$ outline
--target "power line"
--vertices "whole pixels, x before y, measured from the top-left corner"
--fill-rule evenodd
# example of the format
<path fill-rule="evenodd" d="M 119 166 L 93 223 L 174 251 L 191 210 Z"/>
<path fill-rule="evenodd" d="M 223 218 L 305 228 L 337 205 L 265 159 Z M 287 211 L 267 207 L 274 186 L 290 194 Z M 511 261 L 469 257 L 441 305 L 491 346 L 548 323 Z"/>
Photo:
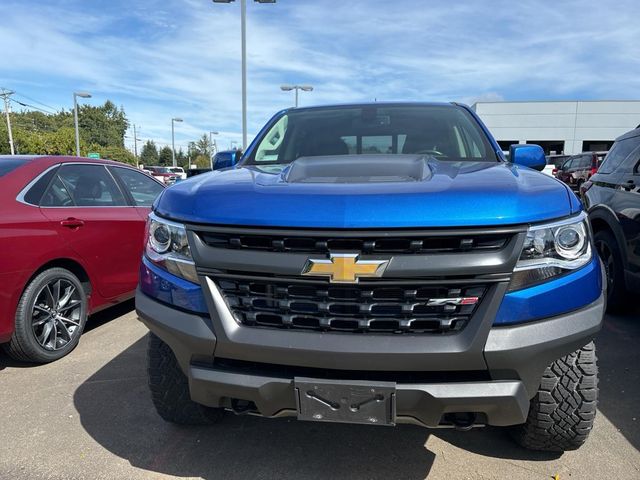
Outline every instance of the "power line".
<path fill-rule="evenodd" d="M 10 101 L 24 107 L 31 108 L 47 114 L 54 115 L 57 113 L 55 112 L 48 111 L 43 109 L 23 102 L 17 100 L 11 99 Z"/>
<path fill-rule="evenodd" d="M 23 94 L 19 92 L 15 92 L 16 94 L 42 106 L 43 106 L 49 109 L 57 112 L 58 110 L 56 108 L 39 101 L 33 98 Z"/>

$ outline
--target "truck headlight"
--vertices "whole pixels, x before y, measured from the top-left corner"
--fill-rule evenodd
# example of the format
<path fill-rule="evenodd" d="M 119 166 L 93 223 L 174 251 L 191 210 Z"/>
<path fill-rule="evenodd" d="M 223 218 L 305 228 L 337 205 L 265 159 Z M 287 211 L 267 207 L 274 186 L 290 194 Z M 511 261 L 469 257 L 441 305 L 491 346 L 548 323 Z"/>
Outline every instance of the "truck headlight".
<path fill-rule="evenodd" d="M 159 217 L 151 212 L 147 221 L 145 236 L 145 255 L 151 262 L 160 267 L 177 276 L 190 281 L 194 283 L 198 283 L 198 278 L 193 260 L 192 260 L 185 227 L 183 225 L 166 220 Z"/>
<path fill-rule="evenodd" d="M 510 285 L 509 290 L 518 290 L 553 278 L 584 266 L 592 259 L 592 253 L 590 231 L 586 214 L 582 213 L 570 219 L 543 225 L 538 225 L 530 227 L 519 259 L 515 268 Z"/>

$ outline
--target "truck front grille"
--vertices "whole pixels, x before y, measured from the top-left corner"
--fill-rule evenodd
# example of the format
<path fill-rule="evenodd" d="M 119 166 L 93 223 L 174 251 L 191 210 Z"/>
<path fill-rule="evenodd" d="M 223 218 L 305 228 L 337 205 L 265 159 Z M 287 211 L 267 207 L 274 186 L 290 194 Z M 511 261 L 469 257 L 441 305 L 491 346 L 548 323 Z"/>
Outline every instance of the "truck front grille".
<path fill-rule="evenodd" d="M 436 235 L 414 234 L 396 234 L 389 236 L 372 234 L 353 237 L 335 237 L 321 233 L 311 236 L 297 236 L 293 234 L 266 234 L 210 232 L 203 232 L 199 234 L 206 245 L 217 248 L 299 253 L 325 254 L 331 251 L 357 251 L 363 254 L 418 254 L 497 251 L 504 247 L 508 240 L 512 237 L 512 233 L 459 233 L 454 235 L 440 234 Z"/>
<path fill-rule="evenodd" d="M 446 286 L 421 283 L 407 284 L 403 282 L 365 282 L 350 286 L 336 285 L 325 282 L 297 282 L 284 279 L 246 277 L 236 276 L 213 278 L 238 322 L 253 327 L 314 330 L 332 332 L 377 333 L 444 333 L 462 330 L 472 316 L 487 290 L 487 285 L 479 283 Z"/>

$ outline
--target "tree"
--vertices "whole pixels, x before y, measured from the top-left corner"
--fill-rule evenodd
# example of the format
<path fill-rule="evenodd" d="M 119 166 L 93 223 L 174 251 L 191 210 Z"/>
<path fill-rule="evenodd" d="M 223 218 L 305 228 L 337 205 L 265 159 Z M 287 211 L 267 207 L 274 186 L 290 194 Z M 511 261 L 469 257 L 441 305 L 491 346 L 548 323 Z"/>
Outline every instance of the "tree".
<path fill-rule="evenodd" d="M 115 146 L 107 146 L 107 147 L 95 144 L 91 144 L 87 150 L 88 151 L 99 153 L 101 158 L 117 161 L 137 166 L 137 161 L 134 155 L 130 151 L 123 147 Z"/>
<path fill-rule="evenodd" d="M 213 150 L 212 145 L 210 141 L 210 137 L 206 134 L 203 135 L 199 140 L 195 142 L 194 146 L 196 151 L 198 155 L 202 155 L 207 157 L 211 156 Z"/>
<path fill-rule="evenodd" d="M 172 165 L 172 150 L 170 147 L 166 146 L 160 150 L 159 155 L 159 159 L 158 161 L 159 165 Z"/>
<path fill-rule="evenodd" d="M 16 153 L 23 154 L 48 155 L 75 155 L 75 133 L 73 128 L 68 127 L 64 127 L 54 131 L 29 131 L 22 128 L 12 128 Z M 85 144 L 81 141 L 81 150 Z M 4 149 L 4 144 L 0 147 Z M 7 149 L 9 148 L 7 141 Z"/>
<path fill-rule="evenodd" d="M 200 154 L 195 159 L 194 163 L 196 164 L 197 168 L 209 168 L 211 164 L 211 158 L 208 156 Z"/>
<path fill-rule="evenodd" d="M 143 146 L 140 156 L 140 163 L 144 165 L 157 165 L 159 162 L 159 154 L 155 142 L 148 140 Z"/>
<path fill-rule="evenodd" d="M 90 144 L 96 144 L 104 146 L 117 146 L 124 147 L 124 136 L 129 124 L 123 109 L 119 108 L 112 102 L 108 100 L 101 106 L 83 105 L 79 107 L 79 112 L 78 114 L 81 137 Z"/>
<path fill-rule="evenodd" d="M 17 151 L 26 154 L 75 155 L 75 141 L 74 124 L 72 112 L 62 111 L 52 114 L 47 114 L 42 112 L 24 110 L 11 113 L 12 128 Z M 79 109 L 79 118 L 81 153 L 86 155 L 90 151 L 107 155 L 113 159 L 131 162 L 131 158 L 124 146 L 124 136 L 129 123 L 123 110 L 108 100 L 103 106 L 81 105 Z M 5 121 L 0 123 L 0 154 L 5 154 L 10 152 Z"/>
<path fill-rule="evenodd" d="M 182 149 L 181 147 L 176 153 L 176 160 L 177 164 L 185 169 L 189 169 L 189 160 L 187 156 Z"/>

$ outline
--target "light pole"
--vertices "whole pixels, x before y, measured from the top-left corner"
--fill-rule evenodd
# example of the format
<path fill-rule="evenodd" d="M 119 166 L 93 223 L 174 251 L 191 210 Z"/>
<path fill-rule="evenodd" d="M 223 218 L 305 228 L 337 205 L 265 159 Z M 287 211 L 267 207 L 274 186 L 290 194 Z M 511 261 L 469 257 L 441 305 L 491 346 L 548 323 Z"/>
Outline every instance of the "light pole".
<path fill-rule="evenodd" d="M 246 0 L 241 0 L 241 40 L 242 62 L 242 119 L 243 141 L 243 150 L 246 150 L 247 146 L 247 82 L 246 35 Z M 268 3 L 276 3 L 276 0 L 254 0 L 254 2 L 263 4 Z M 231 3 L 236 0 L 211 0 L 215 3 Z"/>
<path fill-rule="evenodd" d="M 183 122 L 183 118 L 173 118 L 171 119 L 172 139 L 172 163 L 173 167 L 177 166 L 175 155 L 175 134 L 174 123 L 177 122 Z"/>
<path fill-rule="evenodd" d="M 86 98 L 91 98 L 91 94 L 87 92 L 73 92 L 74 106 L 74 114 L 75 134 L 76 150 L 76 154 L 79 158 L 80 154 L 80 144 L 79 136 L 78 113 L 77 97 Z"/>
<path fill-rule="evenodd" d="M 310 92 L 313 91 L 314 87 L 309 85 L 283 85 L 280 87 L 282 91 L 288 91 L 295 90 L 295 107 L 298 107 L 299 102 L 299 98 L 298 98 L 300 89 L 301 90 L 306 92 Z"/>
<path fill-rule="evenodd" d="M 213 164 L 214 152 L 213 148 L 215 145 L 215 149 L 217 153 L 217 145 L 213 139 L 213 135 L 217 135 L 220 133 L 216 131 L 211 131 L 209 132 L 210 136 L 210 143 L 212 147 L 212 151 L 210 156 L 210 160 L 211 170 L 213 170 Z"/>

